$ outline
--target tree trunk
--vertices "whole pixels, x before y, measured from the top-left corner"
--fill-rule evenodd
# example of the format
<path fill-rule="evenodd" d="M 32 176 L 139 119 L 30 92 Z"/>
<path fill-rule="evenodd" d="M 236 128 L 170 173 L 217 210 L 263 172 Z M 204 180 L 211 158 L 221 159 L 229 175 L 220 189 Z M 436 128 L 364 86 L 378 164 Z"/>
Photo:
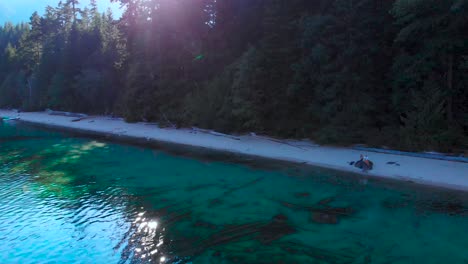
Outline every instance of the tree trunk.
<path fill-rule="evenodd" d="M 28 77 L 27 79 L 29 94 L 29 104 L 31 107 L 32 103 L 32 88 L 31 81 Z"/>
<path fill-rule="evenodd" d="M 453 54 L 450 54 L 448 60 L 447 84 L 448 92 L 447 90 L 446 109 L 447 119 L 450 123 L 453 122 L 453 108 L 452 110 L 453 104 L 453 99 L 452 95 L 453 91 L 453 63 L 454 57 L 453 59 Z"/>

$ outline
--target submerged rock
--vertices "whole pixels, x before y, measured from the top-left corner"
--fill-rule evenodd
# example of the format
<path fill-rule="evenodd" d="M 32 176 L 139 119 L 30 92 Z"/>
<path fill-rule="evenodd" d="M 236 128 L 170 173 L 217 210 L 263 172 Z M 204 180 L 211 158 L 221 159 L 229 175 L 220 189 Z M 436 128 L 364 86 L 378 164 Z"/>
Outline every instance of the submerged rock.
<path fill-rule="evenodd" d="M 196 221 L 193 225 L 194 227 L 198 227 L 203 228 L 215 230 L 219 227 L 218 226 L 212 223 L 205 221 L 200 220 Z"/>
<path fill-rule="evenodd" d="M 464 205 L 461 201 L 453 200 L 444 201 L 442 200 L 438 200 L 440 201 L 435 201 L 423 202 L 418 204 L 418 207 L 420 210 L 429 211 L 451 215 L 458 215 L 467 216 L 468 214 L 468 208 L 464 206 Z"/>
<path fill-rule="evenodd" d="M 209 208 L 210 208 L 221 205 L 223 203 L 221 199 L 217 198 L 210 200 L 209 203 Z"/>
<path fill-rule="evenodd" d="M 261 243 L 265 244 L 269 244 L 274 241 L 279 239 L 287 235 L 295 233 L 297 231 L 296 228 L 289 224 L 287 216 L 282 214 L 278 214 L 273 217 L 271 222 L 265 225 L 259 229 L 258 239 Z"/>
<path fill-rule="evenodd" d="M 313 212 L 312 211 L 310 220 L 317 223 L 324 224 L 338 224 L 338 218 L 336 215 L 332 214 L 325 213 L 321 212 Z"/>
<path fill-rule="evenodd" d="M 397 200 L 399 199 L 394 200 L 390 199 L 386 199 L 381 202 L 381 204 L 384 208 L 391 209 L 396 209 L 403 208 L 409 205 L 409 201 L 405 200 Z"/>
<path fill-rule="evenodd" d="M 349 207 L 331 207 L 327 208 L 314 210 L 311 210 L 311 215 L 310 220 L 317 223 L 326 224 L 338 224 L 340 217 L 347 217 L 352 215 L 356 212 L 353 208 Z"/>
<path fill-rule="evenodd" d="M 283 223 L 287 222 L 288 219 L 286 215 L 282 214 L 278 214 L 276 215 L 272 218 L 273 223 L 274 222 Z"/>
<path fill-rule="evenodd" d="M 301 193 L 296 193 L 293 195 L 297 198 L 303 198 L 310 197 L 310 193 L 306 192 L 299 192 Z"/>
<path fill-rule="evenodd" d="M 318 202 L 318 205 L 324 206 L 329 204 L 334 201 L 335 198 L 334 197 L 331 197 L 323 199 Z"/>

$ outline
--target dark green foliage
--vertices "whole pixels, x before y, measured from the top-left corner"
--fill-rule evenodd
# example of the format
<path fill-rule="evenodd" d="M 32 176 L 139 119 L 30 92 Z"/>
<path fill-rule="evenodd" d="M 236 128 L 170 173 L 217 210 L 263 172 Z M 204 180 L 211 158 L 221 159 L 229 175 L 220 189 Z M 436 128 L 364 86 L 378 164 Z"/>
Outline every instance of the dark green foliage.
<path fill-rule="evenodd" d="M 392 11 L 400 28 L 395 40 L 399 52 L 395 58 L 393 72 L 393 109 L 405 117 L 404 123 L 400 130 L 402 140 L 402 146 L 419 149 L 429 148 L 449 151 L 453 146 L 462 146 L 463 134 L 467 134 L 466 126 L 467 84 L 463 71 L 464 57 L 468 50 L 468 3 L 464 1 L 437 1 L 433 0 L 423 1 L 409 1 L 397 0 L 394 5 Z"/>
<path fill-rule="evenodd" d="M 29 27 L 23 23 L 15 27 L 9 24 L 0 29 L 0 49 L 8 52 L 8 56 L 0 60 L 0 68 L 6 63 L 5 71 L 0 70 L 0 81 L 5 82 L 2 86 L 5 91 L 2 95 L 3 99 L 0 107 L 21 107 L 27 110 L 37 110 L 49 107 L 65 110 L 89 112 L 111 112 L 119 91 L 115 82 L 120 82 L 119 73 L 125 48 L 121 35 L 111 14 L 99 14 L 95 8 L 92 12 L 87 9 L 82 10 L 77 7 L 78 1 L 70 0 L 63 3 L 61 2 L 57 8 L 47 7 L 43 18 L 36 13 L 31 16 Z M 6 94 L 10 97 L 14 95 L 16 101 L 7 100 Z M 12 55 L 14 51 L 14 62 L 10 62 Z"/>
<path fill-rule="evenodd" d="M 0 103 L 1 106 L 12 107 L 17 107 L 21 106 L 22 99 L 26 85 L 26 81 L 25 74 L 21 67 L 21 62 L 18 53 L 18 46 L 23 35 L 28 33 L 29 29 L 27 25 L 23 24 L 15 26 L 7 22 L 4 27 L 0 27 Z"/>
<path fill-rule="evenodd" d="M 284 137 L 309 138 L 328 144 L 366 143 L 370 145 L 395 147 L 400 149 L 456 151 L 467 149 L 468 118 L 468 4 L 466 0 L 180 0 L 117 0 L 125 10 L 121 20 L 114 20 L 111 13 L 99 14 L 95 0 L 87 7 L 80 9 L 76 0 L 66 0 L 55 7 L 47 7 L 44 15 L 32 14 L 29 24 L 0 26 L 0 107 L 21 107 L 27 110 L 37 110 L 49 107 L 63 110 L 122 115 L 129 121 L 157 121 L 165 125 L 188 126 L 194 125 L 226 132 L 254 132 Z"/>
<path fill-rule="evenodd" d="M 197 87 L 187 98 L 188 114 L 191 122 L 199 126 L 206 127 L 210 127 L 220 131 L 249 131 L 258 130 L 261 126 L 259 112 L 259 107 L 255 105 L 256 94 L 252 91 L 253 79 L 255 73 L 259 66 L 259 58 L 258 51 L 252 47 L 236 61 L 225 69 L 223 73 L 211 80 L 201 87 Z"/>

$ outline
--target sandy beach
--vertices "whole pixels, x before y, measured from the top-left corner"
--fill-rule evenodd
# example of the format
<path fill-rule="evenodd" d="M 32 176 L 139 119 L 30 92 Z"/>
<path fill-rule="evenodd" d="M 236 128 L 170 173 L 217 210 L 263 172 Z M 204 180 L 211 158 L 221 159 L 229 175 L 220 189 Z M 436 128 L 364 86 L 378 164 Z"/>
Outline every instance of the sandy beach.
<path fill-rule="evenodd" d="M 446 188 L 468 191 L 468 163 L 430 159 L 398 155 L 359 151 L 346 148 L 319 146 L 308 141 L 286 140 L 278 140 L 266 137 L 253 135 L 234 136 L 226 135 L 210 131 L 198 129 L 186 129 L 160 128 L 154 124 L 138 123 L 126 123 L 121 119 L 112 118 L 101 116 L 91 116 L 75 122 L 76 117 L 50 115 L 45 112 L 36 112 L 18 113 L 7 110 L 0 110 L 0 117 L 17 118 L 21 121 L 60 128 L 65 128 L 85 132 L 91 132 L 106 135 L 124 136 L 137 139 L 142 139 L 200 147 L 278 160 L 309 164 L 310 165 L 357 173 L 362 173 L 369 176 L 397 179 Z M 365 173 L 347 163 L 358 160 L 360 154 L 368 155 L 375 165 L 373 170 Z"/>

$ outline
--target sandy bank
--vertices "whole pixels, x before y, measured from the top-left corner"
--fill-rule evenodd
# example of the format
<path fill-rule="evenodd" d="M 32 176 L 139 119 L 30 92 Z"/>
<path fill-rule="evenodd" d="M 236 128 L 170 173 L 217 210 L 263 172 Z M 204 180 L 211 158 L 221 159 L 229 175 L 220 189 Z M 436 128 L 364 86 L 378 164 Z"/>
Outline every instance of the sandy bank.
<path fill-rule="evenodd" d="M 18 113 L 0 109 L 0 117 L 18 117 L 23 121 L 62 128 L 74 129 L 84 131 L 90 131 L 105 135 L 123 135 L 128 137 L 201 147 L 217 150 L 257 156 L 279 160 L 302 163 L 356 173 L 360 173 L 360 170 L 348 164 L 349 161 L 357 160 L 361 153 L 368 155 L 375 165 L 374 169 L 365 174 L 371 176 L 398 179 L 436 186 L 468 191 L 468 163 L 420 158 L 414 157 L 360 151 L 344 148 L 318 146 L 306 141 L 281 141 L 253 135 L 245 136 L 226 136 L 201 130 L 183 129 L 159 128 L 155 125 L 142 123 L 129 124 L 120 119 L 111 119 L 107 117 L 97 116 L 89 117 L 77 122 L 71 122 L 77 118 L 62 116 L 53 116 L 44 112 Z M 387 164 L 392 161 L 397 164 Z"/>

